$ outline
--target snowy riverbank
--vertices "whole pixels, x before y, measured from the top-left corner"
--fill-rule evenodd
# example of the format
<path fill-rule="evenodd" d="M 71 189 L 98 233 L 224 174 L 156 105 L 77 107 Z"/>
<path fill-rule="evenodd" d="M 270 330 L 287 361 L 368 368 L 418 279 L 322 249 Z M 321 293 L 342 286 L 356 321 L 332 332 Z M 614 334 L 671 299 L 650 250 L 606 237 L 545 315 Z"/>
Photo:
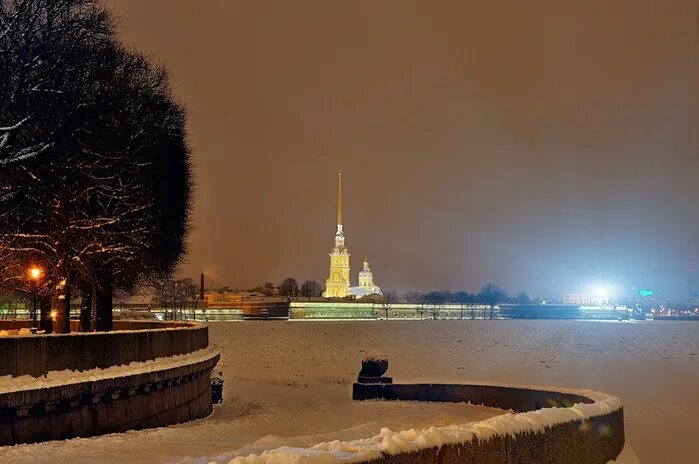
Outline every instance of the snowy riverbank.
<path fill-rule="evenodd" d="M 306 447 L 325 441 L 368 438 L 378 434 L 384 426 L 396 430 L 446 425 L 486 419 L 501 411 L 458 404 L 351 402 L 350 388 L 365 353 L 382 353 L 392 358 L 388 374 L 402 382 L 460 382 L 477 381 L 560 386 L 601 390 L 620 397 L 624 405 L 627 439 L 642 462 L 691 463 L 696 455 L 693 422 L 699 414 L 699 405 L 692 401 L 699 386 L 699 323 L 634 323 L 562 321 L 369 321 L 365 322 L 252 322 L 211 324 L 211 341 L 223 352 L 220 365 L 226 375 L 225 402 L 209 418 L 180 426 L 57 443 L 20 446 L 1 451 L 3 462 L 139 462 L 176 462 L 189 463 L 226 462 L 240 455 L 258 453 L 284 445 Z"/>

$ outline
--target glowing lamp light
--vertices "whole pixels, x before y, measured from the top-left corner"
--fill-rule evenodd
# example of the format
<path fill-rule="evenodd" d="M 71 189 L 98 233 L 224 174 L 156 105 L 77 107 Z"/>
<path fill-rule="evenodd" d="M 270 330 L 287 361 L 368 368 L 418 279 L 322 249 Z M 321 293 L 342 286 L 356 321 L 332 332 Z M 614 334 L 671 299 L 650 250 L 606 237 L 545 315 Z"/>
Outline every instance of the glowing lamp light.
<path fill-rule="evenodd" d="M 43 272 L 41 268 L 34 266 L 29 269 L 29 277 L 33 280 L 39 280 L 41 277 Z"/>
<path fill-rule="evenodd" d="M 53 310 L 50 312 L 50 316 L 51 320 L 56 321 L 57 315 L 57 311 Z"/>

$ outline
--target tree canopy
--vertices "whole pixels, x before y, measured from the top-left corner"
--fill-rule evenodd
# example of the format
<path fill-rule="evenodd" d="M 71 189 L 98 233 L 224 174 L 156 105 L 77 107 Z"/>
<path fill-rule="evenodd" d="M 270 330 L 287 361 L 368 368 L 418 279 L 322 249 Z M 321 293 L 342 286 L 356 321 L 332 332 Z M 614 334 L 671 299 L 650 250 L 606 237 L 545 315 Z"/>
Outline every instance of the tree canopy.
<path fill-rule="evenodd" d="M 184 254 L 191 193 L 191 161 L 186 139 L 186 117 L 184 108 L 172 95 L 167 71 L 145 56 L 122 46 L 115 37 L 113 19 L 101 2 L 90 0 L 2 0 L 0 11 L 0 121 L 0 259 L 14 266 L 0 265 L 3 279 L 22 279 L 22 270 L 32 262 L 45 268 L 45 289 L 69 302 L 72 287 L 89 289 L 104 296 L 105 330 L 111 327 L 111 289 L 132 287 L 140 278 L 168 275 Z M 69 303 L 58 309 L 63 331 L 68 329 Z"/>

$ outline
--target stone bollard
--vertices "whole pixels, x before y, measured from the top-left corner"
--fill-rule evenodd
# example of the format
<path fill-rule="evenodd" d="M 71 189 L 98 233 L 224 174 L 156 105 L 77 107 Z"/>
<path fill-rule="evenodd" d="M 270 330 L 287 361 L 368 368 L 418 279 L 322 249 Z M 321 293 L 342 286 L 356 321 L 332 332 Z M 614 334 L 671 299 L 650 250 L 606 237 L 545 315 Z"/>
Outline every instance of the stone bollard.
<path fill-rule="evenodd" d="M 383 376 L 388 368 L 388 358 L 367 357 L 362 360 L 362 367 L 357 380 L 358 383 L 381 383 L 388 384 L 392 383 L 392 378 Z"/>
<path fill-rule="evenodd" d="M 222 371 L 212 371 L 210 378 L 212 395 L 212 404 L 221 404 L 223 401 L 223 388 L 224 384 L 223 373 Z"/>

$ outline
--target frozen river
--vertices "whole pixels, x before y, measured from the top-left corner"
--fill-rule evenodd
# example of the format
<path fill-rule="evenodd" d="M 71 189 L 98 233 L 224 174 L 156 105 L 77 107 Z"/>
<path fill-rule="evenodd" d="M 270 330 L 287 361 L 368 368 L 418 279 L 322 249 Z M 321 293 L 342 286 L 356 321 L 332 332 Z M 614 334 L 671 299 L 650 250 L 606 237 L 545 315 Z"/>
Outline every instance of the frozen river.
<path fill-rule="evenodd" d="M 627 439 L 643 462 L 697 463 L 696 425 L 699 409 L 695 396 L 699 388 L 699 322 L 472 321 L 238 322 L 211 324 L 211 341 L 223 351 L 220 365 L 226 379 L 224 404 L 216 407 L 211 418 L 173 427 L 101 437 L 5 448 L 0 451 L 1 462 L 122 462 L 227 462 L 232 456 L 256 452 L 284 444 L 309 446 L 321 441 L 372 436 L 385 426 L 397 429 L 479 420 L 498 414 L 498 410 L 458 404 L 357 402 L 350 401 L 351 386 L 365 354 L 387 355 L 390 359 L 389 374 L 398 382 L 450 382 L 487 381 L 539 385 L 569 386 L 602 390 L 620 397 L 625 407 Z"/>

